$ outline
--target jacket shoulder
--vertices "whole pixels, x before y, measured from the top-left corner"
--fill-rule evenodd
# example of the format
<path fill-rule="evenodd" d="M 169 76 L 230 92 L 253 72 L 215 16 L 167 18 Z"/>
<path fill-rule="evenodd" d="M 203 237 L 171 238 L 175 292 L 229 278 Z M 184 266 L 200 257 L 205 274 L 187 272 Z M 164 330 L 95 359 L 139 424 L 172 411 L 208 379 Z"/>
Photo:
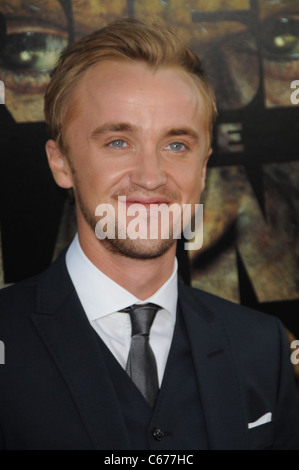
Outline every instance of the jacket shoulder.
<path fill-rule="evenodd" d="M 8 287 L 0 289 L 0 321 L 5 316 L 5 312 L 17 314 L 19 311 L 23 316 L 26 312 L 31 313 L 36 310 L 37 303 L 41 303 L 40 295 L 42 298 L 45 294 L 50 299 L 54 297 L 65 290 L 66 284 L 65 280 L 68 280 L 68 277 L 65 262 L 65 249 L 53 264 L 51 264 L 46 270 L 39 274 L 26 280 L 14 284 Z"/>
<path fill-rule="evenodd" d="M 270 315 L 227 300 L 196 288 L 184 285 L 180 285 L 179 290 L 181 298 L 190 305 L 201 315 L 205 316 L 206 320 L 210 322 L 221 321 L 228 325 L 246 330 L 248 328 L 259 329 L 263 330 L 272 326 L 277 331 L 277 326 L 281 322 L 275 317 Z"/>

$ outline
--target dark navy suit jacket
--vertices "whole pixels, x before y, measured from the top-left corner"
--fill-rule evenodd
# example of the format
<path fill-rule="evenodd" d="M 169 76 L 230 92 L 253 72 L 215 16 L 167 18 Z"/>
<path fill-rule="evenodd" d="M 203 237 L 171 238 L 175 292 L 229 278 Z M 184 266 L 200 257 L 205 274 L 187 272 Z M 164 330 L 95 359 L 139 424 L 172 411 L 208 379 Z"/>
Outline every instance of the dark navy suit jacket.
<path fill-rule="evenodd" d="M 98 341 L 88 321 L 66 269 L 65 258 L 63 254 L 47 271 L 36 277 L 0 291 L 0 339 L 5 345 L 5 364 L 0 366 L 0 449 L 98 449 L 111 450 L 130 449 L 125 423 L 98 347 Z M 187 286 L 179 284 L 179 300 L 192 352 L 210 449 L 299 449 L 299 405 L 288 343 L 282 324 L 275 318 L 249 310 Z M 272 413 L 272 421 L 249 429 L 249 425 L 268 413 Z"/>

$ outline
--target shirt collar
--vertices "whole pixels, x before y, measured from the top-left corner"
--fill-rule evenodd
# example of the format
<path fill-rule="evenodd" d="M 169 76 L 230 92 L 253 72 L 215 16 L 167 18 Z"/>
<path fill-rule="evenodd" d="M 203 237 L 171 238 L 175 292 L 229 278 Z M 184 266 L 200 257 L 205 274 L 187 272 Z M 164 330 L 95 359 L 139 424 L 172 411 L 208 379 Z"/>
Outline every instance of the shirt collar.
<path fill-rule="evenodd" d="M 90 321 L 94 320 L 118 311 L 124 308 L 137 303 L 142 304 L 148 302 L 154 303 L 169 311 L 172 315 L 176 315 L 178 292 L 178 279 L 177 272 L 178 264 L 175 257 L 174 269 L 170 278 L 149 298 L 143 301 L 139 299 L 125 289 L 103 273 L 90 261 L 84 253 L 80 245 L 78 235 L 76 235 L 66 254 L 66 263 L 69 274 L 76 290 L 83 307 Z"/>

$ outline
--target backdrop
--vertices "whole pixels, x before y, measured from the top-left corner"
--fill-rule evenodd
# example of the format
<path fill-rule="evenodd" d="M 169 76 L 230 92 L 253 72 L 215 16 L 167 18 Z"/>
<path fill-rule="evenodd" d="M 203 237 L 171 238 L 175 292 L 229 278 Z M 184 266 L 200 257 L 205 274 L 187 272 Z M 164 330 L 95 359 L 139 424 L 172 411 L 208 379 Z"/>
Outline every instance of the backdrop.
<path fill-rule="evenodd" d="M 299 69 L 299 0 L 30 0 L 0 0 L 0 79 L 4 84 L 0 89 L 0 117 L 1 130 L 0 185 L 0 221 L 1 233 L 0 286 L 18 281 L 38 273 L 48 266 L 66 244 L 70 242 L 75 232 L 74 207 L 67 194 L 55 185 L 47 165 L 44 149 L 46 134 L 43 118 L 43 93 L 53 67 L 61 50 L 76 39 L 105 25 L 111 20 L 122 17 L 157 19 L 170 25 L 177 33 L 202 59 L 215 87 L 219 110 L 219 118 L 215 127 L 212 157 L 210 161 L 207 189 L 204 196 L 204 247 L 199 251 L 186 253 L 179 243 L 178 254 L 181 273 L 186 282 L 220 296 L 278 316 L 295 335 L 299 338 L 299 187 L 298 183 L 299 115 L 298 109 Z"/>

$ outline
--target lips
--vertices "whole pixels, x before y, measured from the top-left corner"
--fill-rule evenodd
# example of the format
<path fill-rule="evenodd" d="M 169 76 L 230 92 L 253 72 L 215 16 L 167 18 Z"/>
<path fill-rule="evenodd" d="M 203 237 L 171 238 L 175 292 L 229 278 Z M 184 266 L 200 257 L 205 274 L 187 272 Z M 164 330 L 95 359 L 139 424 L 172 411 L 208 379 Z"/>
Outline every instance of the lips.
<path fill-rule="evenodd" d="M 153 205 L 154 204 L 158 205 L 163 204 L 167 204 L 167 205 L 171 203 L 168 199 L 163 198 L 151 197 L 138 197 L 130 198 L 132 197 L 128 198 L 127 197 L 126 204 L 128 205 L 137 204 L 141 204 L 145 206 Z"/>
<path fill-rule="evenodd" d="M 157 211 L 161 211 L 163 207 L 167 208 L 173 205 L 175 201 L 163 195 L 157 195 L 147 196 L 140 194 L 129 194 L 129 196 L 119 195 L 117 196 L 118 202 L 121 206 L 125 205 L 128 210 L 132 206 L 136 204 L 139 206 L 137 211 L 141 212 L 145 211 L 150 212 L 153 214 Z"/>
<path fill-rule="evenodd" d="M 132 192 L 126 195 L 121 196 L 122 198 L 126 198 L 127 203 L 132 204 L 132 203 L 147 204 L 169 204 L 172 202 L 173 196 L 163 194 L 153 193 L 146 194 L 144 193 L 140 193 L 136 191 L 136 193 Z"/>

